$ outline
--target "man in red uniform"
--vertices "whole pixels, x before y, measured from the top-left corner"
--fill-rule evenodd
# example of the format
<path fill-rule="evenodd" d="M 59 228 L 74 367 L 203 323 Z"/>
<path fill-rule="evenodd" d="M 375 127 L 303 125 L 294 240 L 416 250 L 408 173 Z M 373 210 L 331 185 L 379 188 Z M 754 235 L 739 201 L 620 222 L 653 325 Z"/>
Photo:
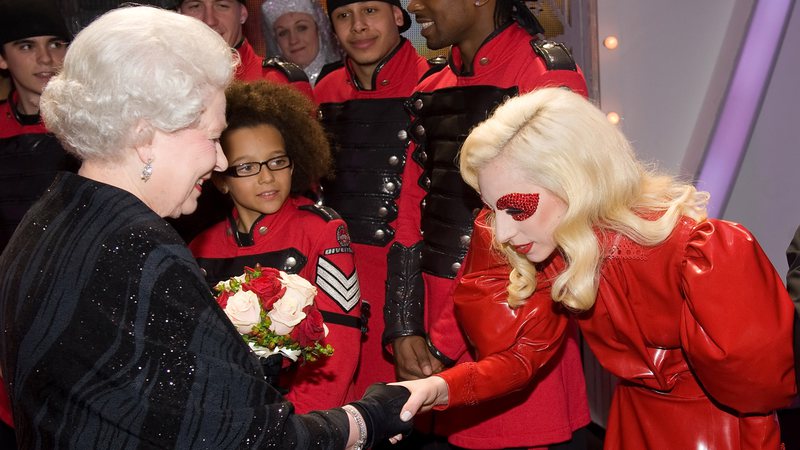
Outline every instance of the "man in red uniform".
<path fill-rule="evenodd" d="M 55 9 L 39 2 L 3 2 L 0 6 L 0 68 L 9 72 L 13 86 L 7 98 L 0 102 L 0 253 L 4 249 L 15 229 L 26 212 L 52 182 L 57 171 L 65 170 L 76 171 L 80 162 L 64 151 L 60 144 L 52 135 L 48 135 L 39 115 L 39 100 L 45 85 L 61 68 L 71 36 L 61 17 Z M 4 384 L 0 378 L 0 448 L 15 448 L 11 408 Z"/>
<path fill-rule="evenodd" d="M 256 54 L 254 49 L 244 36 L 243 31 L 243 26 L 248 17 L 248 12 L 245 6 L 245 0 L 181 0 L 176 8 L 179 13 L 197 18 L 219 33 L 240 56 L 240 64 L 235 73 L 235 79 L 243 81 L 253 81 L 264 79 L 279 83 L 290 83 L 313 100 L 313 94 L 307 78 L 301 68 L 287 61 L 277 58 L 266 59 Z"/>
<path fill-rule="evenodd" d="M 397 200 L 403 184 L 401 178 L 410 140 L 408 129 L 410 121 L 402 105 L 417 84 L 430 69 L 428 62 L 418 54 L 411 43 L 400 34 L 410 26 L 410 18 L 397 0 L 366 1 L 328 0 L 328 9 L 334 31 L 347 54 L 344 62 L 324 68 L 315 89 L 315 97 L 320 104 L 319 117 L 332 138 L 335 149 L 335 179 L 323 181 L 323 202 L 340 213 L 347 223 L 351 233 L 364 303 L 368 303 L 374 316 L 369 322 L 355 387 L 357 393 L 361 393 L 373 382 L 395 380 L 393 364 L 384 353 L 381 343 L 383 320 L 380 316 L 384 306 L 387 252 L 394 238 L 398 209 Z"/>
<path fill-rule="evenodd" d="M 403 378 L 424 377 L 458 361 L 471 360 L 453 312 L 452 291 L 470 242 L 475 215 L 481 210 L 482 202 L 478 195 L 462 181 L 458 168 L 458 151 L 470 129 L 488 116 L 494 108 L 508 98 L 543 86 L 562 86 L 586 95 L 586 83 L 565 46 L 537 38 L 544 30 L 521 0 L 411 0 L 407 9 L 415 15 L 430 49 L 452 46 L 447 68 L 424 80 L 417 88 L 409 103 L 414 120 L 410 129 L 415 148 L 402 177 L 407 181 L 398 201 L 399 213 L 396 240 L 389 252 L 384 342 L 393 347 L 398 373 Z M 450 443 L 467 448 L 544 447 L 572 439 L 572 432 L 588 423 L 589 417 L 579 351 L 575 337 L 571 335 L 550 370 L 521 395 L 495 400 L 480 407 L 450 411 L 442 416 L 442 434 L 448 434 Z"/>

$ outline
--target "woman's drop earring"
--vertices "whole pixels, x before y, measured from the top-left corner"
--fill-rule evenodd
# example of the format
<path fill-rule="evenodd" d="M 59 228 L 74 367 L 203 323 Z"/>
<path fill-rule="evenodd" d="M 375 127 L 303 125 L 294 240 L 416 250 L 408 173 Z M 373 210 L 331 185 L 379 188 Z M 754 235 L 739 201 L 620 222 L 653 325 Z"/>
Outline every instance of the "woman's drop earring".
<path fill-rule="evenodd" d="M 141 173 L 141 180 L 145 182 L 147 182 L 151 177 L 153 173 L 152 159 L 148 159 Z"/>

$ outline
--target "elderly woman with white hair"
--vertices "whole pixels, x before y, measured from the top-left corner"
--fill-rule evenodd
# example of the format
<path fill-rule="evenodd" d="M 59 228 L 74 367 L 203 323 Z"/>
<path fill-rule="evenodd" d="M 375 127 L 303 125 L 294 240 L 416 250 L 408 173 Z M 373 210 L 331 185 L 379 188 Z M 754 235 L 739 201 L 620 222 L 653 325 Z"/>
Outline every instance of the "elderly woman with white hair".
<path fill-rule="evenodd" d="M 332 28 L 328 17 L 323 10 L 318 0 L 266 0 L 262 5 L 262 26 L 267 44 L 267 56 L 282 56 L 287 60 L 303 68 L 312 86 L 316 84 L 317 79 L 324 66 L 340 60 L 341 54 L 338 44 L 332 34 Z"/>
<path fill-rule="evenodd" d="M 409 429 L 399 418 L 399 408 L 408 396 L 407 389 L 375 384 L 362 400 L 336 409 L 300 415 L 265 380 L 260 364 L 213 298 L 193 257 L 177 234 L 163 218 L 193 212 L 203 183 L 215 172 L 228 168 L 217 139 L 225 127 L 225 91 L 237 61 L 229 46 L 216 32 L 195 19 L 148 6 L 117 9 L 97 19 L 77 36 L 67 54 L 62 72 L 50 81 L 41 99 L 41 112 L 48 127 L 83 163 L 77 175 L 63 172 L 23 220 L 0 259 L 0 357 L 12 404 L 19 448 L 317 448 L 328 449 L 359 448 Z"/>

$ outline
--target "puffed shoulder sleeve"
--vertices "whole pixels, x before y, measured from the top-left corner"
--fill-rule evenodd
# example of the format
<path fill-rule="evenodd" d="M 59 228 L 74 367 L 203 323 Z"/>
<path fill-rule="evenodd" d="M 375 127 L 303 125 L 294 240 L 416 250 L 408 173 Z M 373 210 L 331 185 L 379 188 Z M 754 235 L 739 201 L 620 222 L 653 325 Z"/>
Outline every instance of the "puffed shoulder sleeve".
<path fill-rule="evenodd" d="M 512 308 L 508 306 L 506 288 L 509 282 L 509 266 L 496 251 L 491 248 L 491 237 L 482 240 L 482 228 L 477 225 L 472 237 L 475 242 L 486 240 L 482 245 L 472 245 L 465 261 L 465 273 L 454 291 L 454 301 L 459 322 L 474 348 L 478 361 L 459 364 L 439 374 L 447 383 L 449 391 L 449 407 L 476 404 L 521 389 L 552 359 L 563 343 L 569 316 L 551 299 L 549 286 L 544 277 L 540 277 L 536 292 L 520 307 Z"/>
<path fill-rule="evenodd" d="M 681 342 L 692 369 L 712 398 L 724 405 L 743 413 L 764 413 L 789 405 L 796 393 L 792 340 L 794 307 L 777 273 L 752 234 L 740 225 L 723 221 L 709 220 L 696 225 L 689 235 L 682 265 L 682 289 L 685 298 L 680 326 Z"/>

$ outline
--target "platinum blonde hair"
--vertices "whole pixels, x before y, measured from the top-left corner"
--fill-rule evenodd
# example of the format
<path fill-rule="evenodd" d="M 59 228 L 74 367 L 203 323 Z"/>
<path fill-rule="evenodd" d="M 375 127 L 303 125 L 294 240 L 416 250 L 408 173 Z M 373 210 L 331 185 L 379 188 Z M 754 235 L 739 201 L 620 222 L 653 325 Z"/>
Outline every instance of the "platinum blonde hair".
<path fill-rule="evenodd" d="M 597 235 L 605 232 L 622 234 L 642 245 L 651 246 L 662 242 L 670 235 L 681 215 L 700 221 L 705 219 L 708 193 L 697 191 L 694 186 L 656 172 L 638 161 L 628 141 L 617 127 L 609 123 L 604 114 L 584 97 L 562 88 L 544 88 L 512 99 L 500 106 L 492 116 L 473 130 L 462 147 L 460 161 L 461 174 L 469 185 L 480 192 L 477 176 L 482 167 L 496 158 L 503 158 L 520 168 L 531 182 L 547 189 L 565 201 L 568 209 L 554 233 L 555 241 L 566 262 L 566 268 L 553 281 L 552 298 L 571 309 L 581 311 L 590 309 L 595 302 L 603 253 Z M 536 267 L 507 244 L 495 242 L 512 265 L 508 301 L 511 306 L 521 305 L 536 290 Z"/>
<path fill-rule="evenodd" d="M 219 34 L 196 19 L 153 7 L 138 6 L 112 10 L 94 21 L 78 34 L 67 52 L 62 71 L 48 83 L 40 102 L 41 113 L 47 128 L 57 136 L 68 149 L 82 159 L 95 159 L 109 162 L 120 161 L 126 149 L 151 143 L 155 129 L 170 132 L 194 126 L 202 113 L 209 96 L 213 91 L 223 89 L 230 83 L 237 60 L 232 51 Z"/>

